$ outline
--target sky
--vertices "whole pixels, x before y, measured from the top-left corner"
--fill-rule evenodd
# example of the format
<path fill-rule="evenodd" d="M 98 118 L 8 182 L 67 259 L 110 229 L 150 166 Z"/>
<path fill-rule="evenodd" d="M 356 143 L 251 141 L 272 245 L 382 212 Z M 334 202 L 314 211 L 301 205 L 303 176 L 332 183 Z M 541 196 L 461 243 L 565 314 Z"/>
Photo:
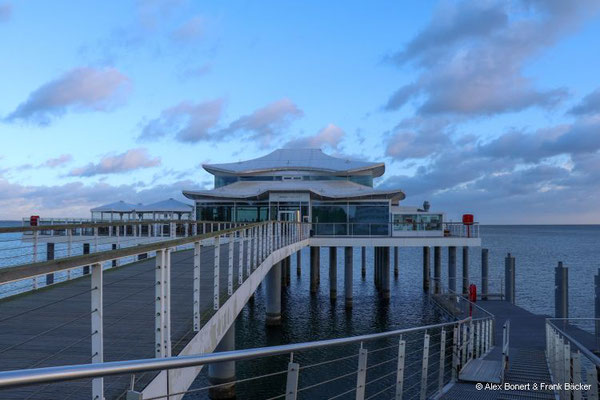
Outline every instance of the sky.
<path fill-rule="evenodd" d="M 76 1 L 0 0 L 0 219 L 18 219 L 34 214 L 44 217 L 89 217 L 89 208 L 119 200 L 135 203 L 149 203 L 171 197 L 183 200 L 182 189 L 212 188 L 212 178 L 201 165 L 255 158 L 281 147 L 318 147 L 332 155 L 386 163 L 386 173 L 374 183 L 380 188 L 402 189 L 407 195 L 404 205 L 421 205 L 424 199 L 456 221 L 463 212 L 474 213 L 478 222 L 492 224 L 563 224 L 600 223 L 600 1 L 595 0 L 514 0 L 326 2 L 147 0 L 108 2 Z"/>

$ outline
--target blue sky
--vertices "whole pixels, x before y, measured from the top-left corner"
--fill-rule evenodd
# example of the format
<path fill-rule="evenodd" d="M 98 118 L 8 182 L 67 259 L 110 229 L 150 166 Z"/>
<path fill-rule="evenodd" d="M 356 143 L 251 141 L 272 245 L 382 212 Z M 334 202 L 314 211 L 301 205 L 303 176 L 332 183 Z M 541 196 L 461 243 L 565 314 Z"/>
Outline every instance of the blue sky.
<path fill-rule="evenodd" d="M 560 0 L 377 2 L 196 2 L 189 0 L 146 0 L 115 2 L 29 1 L 0 1 L 0 134 L 4 140 L 0 155 L 0 219 L 16 219 L 33 213 L 45 216 L 87 216 L 90 207 L 120 199 L 144 203 L 182 195 L 180 190 L 212 186 L 211 177 L 199 166 L 206 162 L 224 162 L 256 157 L 283 146 L 320 147 L 329 154 L 386 162 L 386 173 L 377 185 L 405 189 L 408 203 L 419 204 L 426 199 L 453 218 L 464 212 L 474 212 L 483 223 L 600 223 L 600 50 L 600 3 L 593 0 L 566 2 Z"/>

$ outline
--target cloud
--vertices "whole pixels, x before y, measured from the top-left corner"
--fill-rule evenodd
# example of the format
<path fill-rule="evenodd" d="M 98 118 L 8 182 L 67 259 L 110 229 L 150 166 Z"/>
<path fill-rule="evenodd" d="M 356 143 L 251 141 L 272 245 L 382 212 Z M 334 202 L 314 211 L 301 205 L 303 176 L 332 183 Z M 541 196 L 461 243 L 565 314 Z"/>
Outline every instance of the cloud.
<path fill-rule="evenodd" d="M 580 115 L 589 115 L 600 114 L 600 88 L 599 88 L 585 96 L 579 104 L 572 108 L 569 112 L 570 114 L 579 116 Z"/>
<path fill-rule="evenodd" d="M 416 117 L 404 120 L 394 128 L 394 132 L 387 143 L 386 150 L 386 155 L 398 160 L 417 158 L 425 158 L 441 150 L 449 145 L 450 141 L 449 137 L 450 133 L 446 131 L 448 127 L 448 123 L 445 119 L 427 118 L 425 119 Z"/>
<path fill-rule="evenodd" d="M 249 139 L 254 140 L 259 140 L 262 147 L 267 147 L 275 136 L 279 135 L 290 123 L 303 115 L 303 113 L 289 98 L 284 98 L 269 104 L 262 108 L 256 110 L 252 113 L 241 117 L 231 123 L 227 128 L 219 132 L 224 135 L 231 135 L 238 132 L 250 133 Z"/>
<path fill-rule="evenodd" d="M 31 93 L 26 101 L 22 102 L 13 112 L 6 117 L 7 121 L 23 120 L 44 125 L 49 124 L 52 119 L 62 115 L 69 111 L 108 111 L 117 106 L 128 94 L 131 86 L 130 79 L 114 68 L 106 68 L 80 67 L 69 71 L 57 79 L 43 85 Z"/>
<path fill-rule="evenodd" d="M 414 65 L 420 72 L 415 80 L 397 90 L 388 100 L 384 108 L 389 111 L 398 109 L 412 99 L 420 100 L 417 110 L 420 115 L 446 114 L 476 116 L 518 111 L 531 107 L 551 108 L 565 99 L 569 92 L 563 88 L 538 89 L 530 77 L 523 74 L 524 65 L 542 50 L 556 43 L 559 39 L 579 26 L 583 21 L 596 13 L 600 7 L 600 3 L 590 0 L 575 2 L 524 0 L 513 2 L 498 1 L 464 1 L 456 3 L 444 2 L 427 27 L 413 38 L 403 49 L 387 59 L 399 66 Z M 514 11 L 508 18 L 509 10 Z"/>
<path fill-rule="evenodd" d="M 212 63 L 206 63 L 199 66 L 194 67 L 184 68 L 180 75 L 181 78 L 187 78 L 200 77 L 204 76 L 208 74 L 212 71 L 213 67 Z"/>
<path fill-rule="evenodd" d="M 39 166 L 50 168 L 52 168 L 59 167 L 72 161 L 73 157 L 69 154 L 63 154 L 56 158 L 52 158 L 47 160 Z"/>
<path fill-rule="evenodd" d="M 104 204 L 120 200 L 136 204 L 141 203 L 146 204 L 170 198 L 174 198 L 190 203 L 189 199 L 183 198 L 182 189 L 203 189 L 196 182 L 189 180 L 178 180 L 168 184 L 154 185 L 133 184 L 119 185 L 111 185 L 102 182 L 86 185 L 79 181 L 60 185 L 40 185 L 36 186 L 13 183 L 0 178 L 0 219 L 9 220 L 16 220 L 28 215 L 40 215 L 44 217 L 90 217 L 89 209 Z"/>
<path fill-rule="evenodd" d="M 189 42 L 194 41 L 202 37 L 204 30 L 205 22 L 204 18 L 199 16 L 195 16 L 186 21 L 173 31 L 171 35 L 172 39 L 179 42 Z"/>
<path fill-rule="evenodd" d="M 139 140 L 154 140 L 172 133 L 178 141 L 191 143 L 203 140 L 210 140 L 212 130 L 218 123 L 222 113 L 224 101 L 223 99 L 216 99 L 214 100 L 197 104 L 187 101 L 182 102 L 175 106 L 164 110 L 158 118 L 151 120 L 144 125 Z"/>
<path fill-rule="evenodd" d="M 91 163 L 85 166 L 73 169 L 68 176 L 89 177 L 104 174 L 109 174 L 122 173 L 144 168 L 148 168 L 160 165 L 161 161 L 159 157 L 153 158 L 149 155 L 147 150 L 143 148 L 139 148 L 129 150 L 124 153 L 112 156 L 104 156 L 97 164 Z"/>
<path fill-rule="evenodd" d="M 295 139 L 288 142 L 284 147 L 293 148 L 321 148 L 324 146 L 328 146 L 336 151 L 340 143 L 345 136 L 345 132 L 339 127 L 331 123 L 314 135 Z"/>
<path fill-rule="evenodd" d="M 12 15 L 12 4 L 10 3 L 4 3 L 0 4 L 0 22 L 4 22 L 9 21 Z"/>

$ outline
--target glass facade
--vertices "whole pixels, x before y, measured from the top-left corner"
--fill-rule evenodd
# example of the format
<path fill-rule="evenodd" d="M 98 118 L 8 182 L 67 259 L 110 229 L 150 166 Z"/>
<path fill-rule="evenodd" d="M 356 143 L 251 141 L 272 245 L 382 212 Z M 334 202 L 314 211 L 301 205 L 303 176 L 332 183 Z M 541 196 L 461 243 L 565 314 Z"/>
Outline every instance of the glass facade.
<path fill-rule="evenodd" d="M 358 236 L 379 235 L 389 235 L 389 202 L 383 201 L 381 202 L 313 202 L 312 207 L 312 222 L 315 224 L 313 228 L 316 235 L 354 235 Z"/>
<path fill-rule="evenodd" d="M 394 231 L 425 231 L 442 230 L 442 214 L 393 214 L 393 227 Z"/>
<path fill-rule="evenodd" d="M 296 175 L 289 175 L 295 180 L 321 181 L 326 180 L 347 180 L 364 186 L 373 187 L 373 177 L 370 175 L 337 176 L 329 175 L 308 175 L 304 176 Z M 221 187 L 239 181 L 282 181 L 287 176 L 235 176 L 215 175 L 214 181 L 215 185 L 215 188 Z"/>

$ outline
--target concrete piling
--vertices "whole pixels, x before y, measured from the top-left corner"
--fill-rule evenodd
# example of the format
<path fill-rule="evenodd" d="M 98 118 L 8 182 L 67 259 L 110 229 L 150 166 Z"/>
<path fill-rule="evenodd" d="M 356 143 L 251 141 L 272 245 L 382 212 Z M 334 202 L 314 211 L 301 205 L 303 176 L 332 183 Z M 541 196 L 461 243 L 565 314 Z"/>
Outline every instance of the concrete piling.
<path fill-rule="evenodd" d="M 54 260 L 55 256 L 55 244 L 51 242 L 47 242 L 47 254 L 46 259 L 49 260 Z M 49 273 L 51 274 L 46 274 L 46 285 L 49 285 L 54 283 L 54 273 Z"/>
<path fill-rule="evenodd" d="M 451 292 L 456 292 L 456 247 L 451 245 L 448 249 L 448 287 Z"/>
<path fill-rule="evenodd" d="M 320 267 L 320 247 L 310 247 L 310 293 L 317 293 L 318 280 L 318 276 Z"/>
<path fill-rule="evenodd" d="M 423 289 L 426 293 L 427 292 L 429 291 L 430 281 L 430 247 L 428 246 L 424 246 L 423 249 Z"/>
<path fill-rule="evenodd" d="M 274 265 L 265 277 L 266 291 L 266 322 L 267 326 L 275 326 L 281 324 L 281 284 L 282 280 L 281 276 L 282 266 L 282 262 L 279 262 Z"/>
<path fill-rule="evenodd" d="M 329 272 L 330 294 L 331 301 L 335 301 L 337 294 L 337 247 L 329 247 Z"/>
<path fill-rule="evenodd" d="M 462 249 L 462 292 L 464 295 L 468 295 L 469 287 L 469 247 L 465 246 Z"/>
<path fill-rule="evenodd" d="M 389 301 L 390 297 L 390 247 L 382 247 L 380 251 L 381 251 L 381 267 L 382 271 L 381 276 L 381 296 L 385 301 Z"/>
<path fill-rule="evenodd" d="M 394 278 L 398 278 L 399 274 L 399 249 L 396 245 L 394 248 Z"/>
<path fill-rule="evenodd" d="M 515 259 L 509 252 L 505 259 L 505 293 L 506 301 L 511 302 L 509 303 L 515 304 L 515 269 L 516 265 L 515 264 Z"/>
<path fill-rule="evenodd" d="M 441 294 L 441 247 L 435 245 L 434 250 L 434 294 Z"/>
<path fill-rule="evenodd" d="M 366 248 L 367 247 L 363 246 L 361 248 L 361 275 L 363 279 L 366 277 Z"/>
<path fill-rule="evenodd" d="M 208 371 L 208 378 L 211 385 L 218 385 L 220 386 L 209 388 L 209 397 L 214 400 L 231 399 L 235 399 L 235 384 L 233 383 L 235 380 L 235 361 L 226 361 L 217 363 L 209 364 Z M 227 331 L 217 346 L 214 352 L 218 352 L 231 351 L 235 350 L 235 321 Z M 226 383 L 231 382 L 230 385 Z"/>
<path fill-rule="evenodd" d="M 344 247 L 344 272 L 345 300 L 345 305 L 346 309 L 351 309 L 353 305 L 353 247 Z"/>
<path fill-rule="evenodd" d="M 285 285 L 289 287 L 291 282 L 291 256 L 289 256 L 285 258 L 286 274 L 286 278 Z"/>
<path fill-rule="evenodd" d="M 489 286 L 489 279 L 488 256 L 488 249 L 482 247 L 481 254 L 481 280 L 482 278 L 481 287 L 481 300 L 488 300 Z"/>
<path fill-rule="evenodd" d="M 568 297 L 568 268 L 563 266 L 563 262 L 558 262 L 558 265 L 555 269 L 555 318 L 569 318 Z"/>
<path fill-rule="evenodd" d="M 298 250 L 296 253 L 296 267 L 297 276 L 301 276 L 301 258 L 302 260 L 301 254 L 301 250 Z"/>

